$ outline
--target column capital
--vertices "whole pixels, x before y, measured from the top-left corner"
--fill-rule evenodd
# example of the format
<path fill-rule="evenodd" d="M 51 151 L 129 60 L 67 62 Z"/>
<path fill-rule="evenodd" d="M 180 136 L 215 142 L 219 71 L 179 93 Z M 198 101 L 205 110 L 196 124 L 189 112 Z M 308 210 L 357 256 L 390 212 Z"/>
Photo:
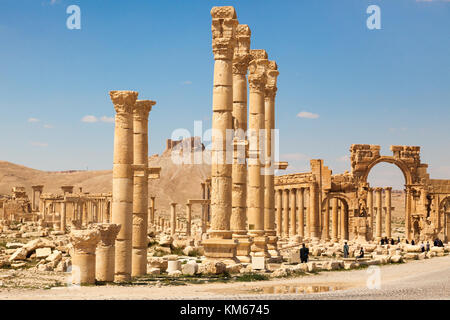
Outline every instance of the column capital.
<path fill-rule="evenodd" d="M 223 6 L 219 7 L 213 7 L 211 11 L 212 21 L 212 46 L 215 60 L 230 60 L 233 58 L 234 48 L 236 44 L 236 30 L 238 23 L 236 12 L 233 6 Z"/>
<path fill-rule="evenodd" d="M 267 79 L 266 77 L 266 73 L 269 63 L 267 59 L 267 52 L 264 50 L 257 49 L 259 50 L 250 50 L 252 58 L 251 62 L 249 64 L 249 73 L 248 80 L 249 84 L 250 92 L 264 93 Z"/>
<path fill-rule="evenodd" d="M 250 51 L 250 41 L 251 31 L 248 25 L 242 24 L 238 24 L 236 31 L 236 37 L 237 41 L 234 49 L 233 64 L 233 74 L 240 74 L 244 75 L 247 74 L 248 66 L 252 58 Z"/>
<path fill-rule="evenodd" d="M 148 118 L 149 113 L 152 109 L 152 106 L 156 104 L 156 101 L 148 100 L 136 100 L 135 104 L 133 108 L 133 115 L 135 120 L 147 120 Z"/>
<path fill-rule="evenodd" d="M 386 187 L 385 190 L 388 191 L 392 191 L 392 187 Z"/>
<path fill-rule="evenodd" d="M 373 189 L 375 190 L 373 191 L 378 192 L 382 192 L 383 188 L 379 187 L 377 187 Z"/>
<path fill-rule="evenodd" d="M 117 235 L 119 232 L 121 228 L 121 224 L 103 223 L 99 223 L 94 225 L 94 228 L 99 231 L 100 240 L 99 238 L 100 244 L 100 245 L 105 246 L 113 246 L 115 242 Z"/>
<path fill-rule="evenodd" d="M 274 98 L 276 94 L 277 90 L 277 78 L 279 74 L 278 68 L 276 62 L 274 61 L 269 61 L 266 73 L 266 77 L 267 79 L 265 89 L 265 96 L 269 98 Z"/>
<path fill-rule="evenodd" d="M 100 239 L 100 234 L 98 230 L 92 229 L 87 229 L 85 230 L 72 230 L 70 234 L 70 239 L 71 243 L 76 251 L 88 253 L 92 252 L 95 248 Z"/>
<path fill-rule="evenodd" d="M 138 92 L 132 91 L 110 91 L 109 93 L 115 109 L 117 113 L 126 113 L 131 114 L 133 111 L 134 106 L 138 96 Z"/>

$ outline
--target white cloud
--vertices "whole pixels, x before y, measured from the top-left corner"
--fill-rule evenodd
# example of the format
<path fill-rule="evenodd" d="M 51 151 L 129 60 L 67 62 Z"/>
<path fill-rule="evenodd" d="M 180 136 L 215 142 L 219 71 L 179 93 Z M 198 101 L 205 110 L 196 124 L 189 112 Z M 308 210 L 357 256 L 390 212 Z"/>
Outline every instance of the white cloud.
<path fill-rule="evenodd" d="M 97 117 L 96 117 L 92 115 L 88 115 L 84 116 L 81 120 L 83 122 L 89 123 L 93 123 L 98 122 L 98 121 Z"/>
<path fill-rule="evenodd" d="M 47 147 L 48 145 L 48 143 L 38 142 L 31 142 L 31 145 L 38 147 Z"/>
<path fill-rule="evenodd" d="M 114 117 L 102 116 L 100 119 L 100 121 L 109 123 L 113 123 L 115 122 L 115 118 Z"/>
<path fill-rule="evenodd" d="M 53 126 L 49 124 L 44 124 L 43 127 L 47 129 L 49 129 L 53 128 Z"/>
<path fill-rule="evenodd" d="M 319 115 L 317 114 L 305 111 L 303 111 L 299 113 L 298 112 L 297 117 L 301 118 L 314 119 L 320 118 L 319 117 Z"/>
<path fill-rule="evenodd" d="M 41 121 L 40 120 L 36 118 L 28 118 L 27 122 L 34 123 Z"/>
<path fill-rule="evenodd" d="M 191 85 L 192 83 L 193 82 L 188 80 L 181 83 L 184 85 Z"/>

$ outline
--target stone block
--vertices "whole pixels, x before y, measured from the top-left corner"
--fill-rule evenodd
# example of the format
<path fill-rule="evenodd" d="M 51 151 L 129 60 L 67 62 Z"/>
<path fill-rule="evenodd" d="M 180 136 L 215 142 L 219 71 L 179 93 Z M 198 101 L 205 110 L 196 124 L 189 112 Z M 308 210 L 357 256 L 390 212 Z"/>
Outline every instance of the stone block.
<path fill-rule="evenodd" d="M 52 252 L 51 248 L 40 248 L 36 249 L 36 258 L 38 259 L 43 258 L 47 258 Z"/>
<path fill-rule="evenodd" d="M 266 265 L 265 257 L 261 256 L 262 257 L 257 256 L 253 256 L 252 259 L 252 269 L 255 270 L 265 270 L 266 266 Z"/>
<path fill-rule="evenodd" d="M 173 272 L 174 271 L 181 271 L 181 261 L 177 260 L 169 260 L 168 263 L 167 271 L 169 274 Z"/>
<path fill-rule="evenodd" d="M 225 272 L 226 270 L 226 266 L 223 262 L 219 261 L 211 261 L 207 260 L 202 263 L 199 266 L 198 272 L 202 274 L 221 274 Z"/>
<path fill-rule="evenodd" d="M 196 262 L 190 262 L 181 266 L 181 270 L 183 275 L 194 275 L 196 274 L 198 270 L 198 266 Z"/>

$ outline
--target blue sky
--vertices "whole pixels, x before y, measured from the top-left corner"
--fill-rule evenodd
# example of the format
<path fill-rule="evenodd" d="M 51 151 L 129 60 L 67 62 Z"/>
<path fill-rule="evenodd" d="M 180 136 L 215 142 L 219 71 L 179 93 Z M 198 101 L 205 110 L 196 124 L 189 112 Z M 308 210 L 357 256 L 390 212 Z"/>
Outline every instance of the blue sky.
<path fill-rule="evenodd" d="M 194 120 L 202 120 L 204 129 L 211 127 L 213 57 L 211 49 L 210 8 L 215 5 L 233 5 L 237 11 L 239 22 L 250 26 L 252 33 L 252 49 L 267 49 L 270 59 L 277 61 L 280 71 L 276 104 L 276 125 L 280 130 L 280 157 L 290 162 L 290 172 L 309 170 L 309 158 L 322 158 L 335 174 L 349 169 L 348 152 L 351 143 L 381 144 L 383 154 L 391 154 L 388 147 L 393 144 L 422 145 L 422 161 L 429 164 L 432 178 L 450 178 L 450 2 L 442 0 L 425 1 L 407 0 L 280 1 L 258 0 L 234 1 L 194 1 L 132 0 L 126 1 L 0 0 L 0 159 L 43 170 L 108 169 L 112 167 L 114 110 L 108 94 L 110 89 L 139 90 L 139 98 L 157 100 L 150 116 L 150 154 L 161 153 L 174 128 L 184 128 L 193 131 Z M 388 185 L 396 177 L 396 184 L 403 184 L 401 171 L 388 165 L 378 165 L 374 184 Z M 69 30 L 66 26 L 66 8 L 73 3 L 81 7 L 81 30 Z M 381 7 L 381 30 L 370 30 L 366 27 L 367 7 L 373 4 Z M 302 118 L 297 115 L 307 111 L 317 117 Z"/>

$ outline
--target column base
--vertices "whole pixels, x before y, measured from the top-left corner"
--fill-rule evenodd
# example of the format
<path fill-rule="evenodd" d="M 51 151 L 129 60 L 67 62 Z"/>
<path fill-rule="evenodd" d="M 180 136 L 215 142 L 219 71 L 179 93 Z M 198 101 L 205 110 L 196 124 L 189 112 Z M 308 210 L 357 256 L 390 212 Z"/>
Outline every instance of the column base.
<path fill-rule="evenodd" d="M 266 238 L 268 238 L 267 246 L 269 257 L 268 262 L 274 263 L 278 262 L 282 262 L 282 257 L 278 249 L 278 237 L 275 235 L 270 235 Z"/>
<path fill-rule="evenodd" d="M 254 237 L 253 238 L 253 243 L 251 246 L 251 256 L 260 256 L 269 257 L 268 249 L 267 247 L 268 237 L 266 236 L 256 236 Z"/>
<path fill-rule="evenodd" d="M 238 245 L 238 241 L 234 239 L 206 239 L 201 243 L 204 248 L 204 254 L 206 258 L 211 259 L 229 259 L 234 261 L 238 259 L 236 259 L 236 249 Z"/>
<path fill-rule="evenodd" d="M 236 249 L 236 258 L 240 261 L 238 262 L 249 263 L 251 262 L 250 250 L 251 252 L 251 246 L 253 242 L 251 238 L 247 235 L 243 235 L 233 234 L 233 239 L 238 241 L 238 243 Z"/>

